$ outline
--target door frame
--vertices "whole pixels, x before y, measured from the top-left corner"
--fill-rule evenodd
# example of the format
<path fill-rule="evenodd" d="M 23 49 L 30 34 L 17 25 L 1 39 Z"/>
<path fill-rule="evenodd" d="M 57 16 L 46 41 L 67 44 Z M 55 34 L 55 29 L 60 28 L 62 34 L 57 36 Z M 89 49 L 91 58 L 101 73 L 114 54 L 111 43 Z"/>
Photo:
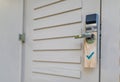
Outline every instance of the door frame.
<path fill-rule="evenodd" d="M 100 20 L 100 26 L 99 31 L 100 29 L 99 34 L 99 82 L 101 82 L 101 57 L 102 53 L 101 55 L 101 50 L 102 46 L 101 48 L 102 35 L 102 0 L 100 0 L 100 17 L 99 22 Z"/>

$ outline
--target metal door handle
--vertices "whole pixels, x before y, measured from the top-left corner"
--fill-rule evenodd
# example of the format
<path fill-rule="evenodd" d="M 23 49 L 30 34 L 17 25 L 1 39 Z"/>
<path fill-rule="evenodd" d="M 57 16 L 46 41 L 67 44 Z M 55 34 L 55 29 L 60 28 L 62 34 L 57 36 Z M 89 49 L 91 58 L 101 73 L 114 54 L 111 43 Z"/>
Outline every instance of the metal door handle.
<path fill-rule="evenodd" d="M 78 35 L 74 36 L 75 39 L 84 38 L 86 39 L 86 42 L 90 44 L 94 42 L 95 40 L 95 35 L 93 33 L 89 33 L 88 32 Z"/>

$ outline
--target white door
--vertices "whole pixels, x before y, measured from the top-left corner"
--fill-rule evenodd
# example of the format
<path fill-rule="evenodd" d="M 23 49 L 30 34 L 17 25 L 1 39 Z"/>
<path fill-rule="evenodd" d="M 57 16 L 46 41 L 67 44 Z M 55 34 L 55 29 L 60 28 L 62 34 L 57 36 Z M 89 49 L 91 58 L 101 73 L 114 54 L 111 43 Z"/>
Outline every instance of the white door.
<path fill-rule="evenodd" d="M 24 64 L 24 68 L 23 66 L 24 71 L 23 78 L 24 82 L 62 82 L 60 81 L 67 82 L 99 82 L 99 55 L 97 55 L 97 64 L 96 68 L 92 69 L 85 69 L 83 66 L 83 39 L 75 39 L 70 36 L 81 34 L 79 33 L 84 32 L 83 30 L 85 26 L 85 16 L 89 14 L 97 13 L 100 18 L 100 0 L 25 0 L 25 25 L 26 41 L 25 45 Z"/>
<path fill-rule="evenodd" d="M 21 50 L 22 52 L 21 47 L 21 42 L 20 42 L 18 37 L 19 33 L 23 32 L 22 31 L 22 13 L 23 15 L 22 7 L 23 3 L 22 0 L 0 0 L 0 82 L 20 82 L 21 76 Z"/>

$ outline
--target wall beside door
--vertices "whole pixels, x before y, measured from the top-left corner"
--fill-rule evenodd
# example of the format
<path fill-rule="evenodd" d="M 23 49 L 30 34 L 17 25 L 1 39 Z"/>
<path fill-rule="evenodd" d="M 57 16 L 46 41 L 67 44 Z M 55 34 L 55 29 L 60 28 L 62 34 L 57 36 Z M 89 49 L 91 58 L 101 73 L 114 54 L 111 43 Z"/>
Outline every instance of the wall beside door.
<path fill-rule="evenodd" d="M 20 82 L 20 75 L 21 71 L 20 67 L 21 57 L 21 44 L 18 38 L 18 34 L 22 32 L 22 9 L 23 5 L 21 4 L 23 4 L 22 0 L 0 0 L 0 82 Z"/>
<path fill-rule="evenodd" d="M 120 5 L 120 0 L 102 0 L 102 44 L 101 42 L 102 47 L 101 68 L 101 82 L 120 82 L 120 7 L 119 3 Z"/>

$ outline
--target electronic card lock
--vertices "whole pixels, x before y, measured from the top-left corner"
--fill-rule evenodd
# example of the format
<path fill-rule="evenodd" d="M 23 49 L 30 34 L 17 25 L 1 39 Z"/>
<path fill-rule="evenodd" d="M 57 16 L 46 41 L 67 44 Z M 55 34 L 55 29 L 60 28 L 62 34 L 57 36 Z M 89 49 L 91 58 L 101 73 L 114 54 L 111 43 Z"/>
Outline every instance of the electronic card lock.
<path fill-rule="evenodd" d="M 98 15 L 96 14 L 90 14 L 86 16 L 85 32 L 86 33 L 83 33 L 74 37 L 76 39 L 81 38 L 85 38 L 84 41 L 84 68 L 95 68 L 97 63 L 97 57 L 98 51 L 97 53 L 98 49 Z"/>

